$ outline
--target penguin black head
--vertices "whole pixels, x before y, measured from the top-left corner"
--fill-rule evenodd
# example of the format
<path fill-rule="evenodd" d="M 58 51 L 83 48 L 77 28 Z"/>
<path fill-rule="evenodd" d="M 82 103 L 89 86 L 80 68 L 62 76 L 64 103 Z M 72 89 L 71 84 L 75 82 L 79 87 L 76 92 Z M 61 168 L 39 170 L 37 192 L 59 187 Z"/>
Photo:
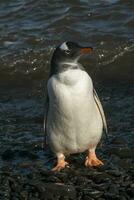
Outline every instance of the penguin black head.
<path fill-rule="evenodd" d="M 55 50 L 52 57 L 51 62 L 51 71 L 50 75 L 58 73 L 63 71 L 68 68 L 69 68 L 69 64 L 67 68 L 66 63 L 72 63 L 77 64 L 80 57 L 85 54 L 89 53 L 94 49 L 91 47 L 83 47 L 78 44 L 74 42 L 67 41 L 58 46 Z"/>

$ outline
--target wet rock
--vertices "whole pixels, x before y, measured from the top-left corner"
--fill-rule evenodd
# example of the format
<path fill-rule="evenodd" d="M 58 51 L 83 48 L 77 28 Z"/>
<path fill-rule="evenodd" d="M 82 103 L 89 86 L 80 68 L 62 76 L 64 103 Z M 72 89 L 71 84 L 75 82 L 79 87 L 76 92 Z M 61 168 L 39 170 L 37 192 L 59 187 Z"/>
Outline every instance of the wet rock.
<path fill-rule="evenodd" d="M 116 151 L 116 155 L 117 155 L 121 158 L 134 158 L 134 153 L 133 149 L 125 148 L 118 148 Z"/>
<path fill-rule="evenodd" d="M 66 196 L 72 199 L 76 198 L 76 191 L 74 187 L 70 185 L 61 184 L 57 183 L 58 184 L 54 183 L 56 184 L 52 183 L 48 183 L 44 184 L 43 183 L 39 183 L 34 185 L 38 192 L 39 192 L 41 199 L 44 199 L 44 197 L 47 199 L 52 198 L 52 200 L 55 196 L 64 197 Z"/>
<path fill-rule="evenodd" d="M 134 157 L 134 153 L 133 149 L 121 147 L 113 147 L 108 149 L 108 153 L 111 155 L 115 155 L 119 158 L 123 159 L 128 158 L 133 158 Z"/>
<path fill-rule="evenodd" d="M 28 174 L 21 175 L 18 173 L 14 174 L 8 173 L 2 175 L 6 177 L 8 176 L 10 178 L 4 180 L 8 180 L 8 186 L 10 193 L 16 199 L 23 200 L 23 199 L 46 200 L 57 200 L 61 199 L 64 200 L 79 199 L 96 200 L 94 199 L 101 200 L 116 200 L 121 199 L 125 200 L 132 199 L 134 186 L 133 185 L 132 177 L 124 171 L 120 171 L 117 166 L 117 168 L 112 168 L 112 166 L 110 170 L 107 167 L 105 171 L 100 171 L 100 168 L 91 170 L 86 168 L 81 169 L 72 168 L 68 170 L 64 170 L 60 172 L 54 173 L 53 172 L 41 169 L 34 169 Z M 131 171 L 128 172 L 131 174 Z"/>
<path fill-rule="evenodd" d="M 83 191 L 84 195 L 86 195 L 87 197 L 87 195 L 91 198 L 97 199 L 102 196 L 104 192 L 92 189 L 84 189 Z"/>
<path fill-rule="evenodd" d="M 37 159 L 38 159 L 37 153 L 36 155 L 35 153 L 25 150 L 21 151 L 18 152 L 20 153 L 18 153 L 20 157 L 27 157 L 32 160 Z"/>
<path fill-rule="evenodd" d="M 109 170 L 107 170 L 107 173 L 115 177 L 120 177 L 122 173 L 122 172 L 117 169 L 113 170 L 115 169 L 111 170 L 113 169 Z"/>
<path fill-rule="evenodd" d="M 119 196 L 119 187 L 118 189 L 117 185 L 113 184 L 110 185 L 112 186 L 110 186 L 108 191 L 110 194 L 114 194 L 116 197 Z"/>
<path fill-rule="evenodd" d="M 120 196 L 113 193 L 112 193 L 106 192 L 108 193 L 105 193 L 104 197 L 105 195 L 105 199 L 112 200 L 120 200 Z"/>
<path fill-rule="evenodd" d="M 5 200 L 3 199 L 7 199 L 8 200 L 10 197 L 10 193 L 11 191 L 9 183 L 8 177 L 2 174 L 0 174 L 0 199 Z"/>
<path fill-rule="evenodd" d="M 22 168 L 26 169 L 30 168 L 34 166 L 34 163 L 28 162 L 21 162 L 20 164 L 19 162 L 19 167 Z"/>
<path fill-rule="evenodd" d="M 92 179 L 96 184 L 107 182 L 107 184 L 110 184 L 111 182 L 112 176 L 108 175 L 110 174 L 104 173 L 99 173 L 101 174 L 96 174 L 98 175 L 93 174 Z"/>
<path fill-rule="evenodd" d="M 12 169 L 10 166 L 4 165 L 6 166 L 4 166 L 0 168 L 0 173 L 6 176 L 10 176 Z"/>
<path fill-rule="evenodd" d="M 19 135 L 23 128 L 18 129 L 13 137 L 16 141 L 12 144 L 12 139 L 10 145 L 4 141 L 6 149 L 1 148 L 2 161 L 2 167 L 0 169 L 0 199 L 5 200 L 69 200 L 73 199 L 84 200 L 134 200 L 134 187 L 133 178 L 134 174 L 133 157 L 134 157 L 133 150 L 133 99 L 131 99 L 131 107 L 128 103 L 128 98 L 123 100 L 125 94 L 115 92 L 116 86 L 112 92 L 112 95 L 106 103 L 106 111 L 108 111 L 108 123 L 110 128 L 109 137 L 109 141 L 105 143 L 105 140 L 102 144 L 102 146 L 97 148 L 97 153 L 98 157 L 102 157 L 104 161 L 104 166 L 97 168 L 88 168 L 84 167 L 85 154 L 74 155 L 67 158 L 70 164 L 70 168 L 65 169 L 60 172 L 56 172 L 54 173 L 49 170 L 53 164 L 53 160 L 50 152 L 48 149 L 42 150 L 41 141 L 30 140 L 24 144 L 18 145 L 18 141 Z M 122 112 L 115 112 L 121 101 L 124 102 Z M 32 124 L 29 133 L 33 135 L 33 127 L 36 124 Z M 128 123 L 124 123 L 124 115 L 127 115 Z M 111 95 L 111 88 L 108 93 L 108 97 Z M 34 121 L 35 117 L 30 117 L 30 120 Z M 28 134 L 26 133 L 24 140 L 25 142 Z M 24 129 L 29 128 L 30 124 L 28 123 L 28 127 L 23 127 Z M 126 102 L 129 107 L 124 107 Z M 14 124 L 13 128 L 17 128 Z M 4 146 L 4 142 L 0 143 Z M 14 122 L 19 123 L 19 120 Z M 9 120 L 8 123 L 13 121 Z M 21 135 L 22 138 L 23 133 Z M 40 124 L 39 129 L 40 131 Z"/>
<path fill-rule="evenodd" d="M 127 189 L 127 194 L 131 197 L 129 198 L 134 198 L 134 188 L 132 187 Z"/>
<path fill-rule="evenodd" d="M 113 138 L 111 142 L 111 144 L 116 145 L 121 145 L 126 146 L 127 145 L 126 140 L 122 137 L 116 136 L 118 137 Z"/>
<path fill-rule="evenodd" d="M 83 195 L 81 199 L 84 200 L 94 200 L 94 198 L 91 198 L 91 197 L 87 195 Z"/>
<path fill-rule="evenodd" d="M 14 158 L 15 154 L 15 152 L 13 150 L 9 149 L 8 149 L 4 151 L 1 156 L 3 160 L 12 160 Z"/>
<path fill-rule="evenodd" d="M 78 185 L 82 185 L 83 187 L 87 184 L 89 183 L 89 179 L 85 177 L 81 176 L 80 175 L 77 179 L 77 183 Z M 91 182 L 90 183 L 91 185 Z"/>

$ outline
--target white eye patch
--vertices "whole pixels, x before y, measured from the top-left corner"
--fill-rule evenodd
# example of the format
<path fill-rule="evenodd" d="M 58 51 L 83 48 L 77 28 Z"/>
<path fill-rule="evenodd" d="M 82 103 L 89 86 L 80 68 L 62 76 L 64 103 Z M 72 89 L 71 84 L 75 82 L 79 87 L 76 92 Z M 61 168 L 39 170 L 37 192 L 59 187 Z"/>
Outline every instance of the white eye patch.
<path fill-rule="evenodd" d="M 65 41 L 62 45 L 61 43 L 60 49 L 65 51 L 70 49 L 68 47 Z"/>

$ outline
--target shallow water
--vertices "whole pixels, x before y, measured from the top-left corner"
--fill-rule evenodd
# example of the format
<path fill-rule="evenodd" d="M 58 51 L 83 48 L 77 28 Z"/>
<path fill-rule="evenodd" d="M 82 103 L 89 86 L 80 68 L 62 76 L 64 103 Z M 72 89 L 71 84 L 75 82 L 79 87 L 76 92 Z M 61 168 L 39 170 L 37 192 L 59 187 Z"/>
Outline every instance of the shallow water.
<path fill-rule="evenodd" d="M 98 147 L 98 152 L 108 167 L 108 173 L 110 173 L 109 168 L 118 169 L 125 176 L 124 183 L 126 179 L 132 179 L 133 168 L 132 170 L 134 139 L 134 108 L 133 104 L 134 100 L 134 90 L 133 86 L 134 76 L 133 58 L 134 46 L 134 5 L 133 1 L 116 0 L 87 1 L 89 0 L 66 1 L 56 0 L 53 1 L 17 0 L 12 1 L 6 0 L 0 2 L 0 99 L 0 173 L 4 171 L 11 171 L 11 174 L 18 173 L 25 176 L 30 173 L 33 173 L 39 169 L 46 170 L 50 169 L 53 164 L 53 158 L 48 150 L 44 151 L 43 146 L 44 135 L 43 130 L 45 91 L 45 86 L 49 70 L 49 65 L 50 59 L 55 47 L 60 43 L 66 40 L 79 41 L 80 44 L 94 46 L 94 52 L 92 56 L 82 61 L 88 71 L 92 76 L 100 97 L 103 103 L 108 122 L 109 132 L 109 141 L 105 141 L 105 135 L 101 141 L 102 145 Z M 81 173 L 84 157 L 80 155 L 72 159 L 71 171 Z M 65 171 L 62 175 L 70 176 L 72 172 Z M 70 184 L 69 179 L 65 178 L 64 184 Z M 50 176 L 50 183 L 57 179 Z M 38 175 L 37 179 L 41 179 L 42 175 Z M 75 187 L 75 180 L 71 182 Z M 121 188 L 128 188 L 127 184 Z M 110 199 L 108 197 L 103 199 Z"/>
<path fill-rule="evenodd" d="M 66 2 L 58 0 L 52 1 L 41 1 L 43 0 L 36 1 L 32 0 L 26 1 L 22 0 L 22 1 L 17 0 L 11 1 L 7 0 L 0 2 L 0 31 L 1 35 L 0 40 L 0 78 L 4 83 L 12 79 L 18 80 L 18 75 L 21 81 L 29 79 L 32 81 L 36 79 L 41 80 L 49 70 L 49 64 L 50 58 L 55 47 L 56 46 L 63 41 L 68 40 L 79 42 L 84 45 L 92 45 L 95 49 L 94 54 L 95 52 L 94 58 L 97 64 L 97 71 L 103 79 L 105 78 L 116 79 L 120 80 L 121 79 L 129 81 L 133 79 L 134 70 L 133 65 L 134 37 L 134 5 L 133 1 L 114 0 L 88 1 L 81 0 L 73 1 L 66 1 Z M 88 64 L 87 67 L 90 71 Z"/>

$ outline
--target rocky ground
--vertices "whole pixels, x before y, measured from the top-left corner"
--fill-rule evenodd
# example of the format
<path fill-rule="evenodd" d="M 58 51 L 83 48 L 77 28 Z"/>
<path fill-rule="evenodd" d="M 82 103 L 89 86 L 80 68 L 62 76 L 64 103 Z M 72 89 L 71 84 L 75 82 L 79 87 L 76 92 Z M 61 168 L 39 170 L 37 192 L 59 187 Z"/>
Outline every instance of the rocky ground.
<path fill-rule="evenodd" d="M 0 200 L 69 200 L 73 199 L 82 200 L 134 200 L 134 104 L 134 88 L 130 85 L 116 85 L 111 84 L 107 85 L 104 84 L 99 90 L 99 96 L 102 96 L 102 99 L 108 121 L 109 131 L 108 140 L 104 135 L 102 140 L 98 147 L 97 152 L 98 157 L 104 161 L 105 165 L 98 168 L 85 168 L 84 165 L 85 154 L 74 155 L 67 158 L 71 166 L 60 172 L 51 172 L 50 169 L 53 165 L 55 161 L 48 149 L 44 151 L 39 143 L 35 141 L 29 145 L 24 145 L 23 149 L 18 147 L 15 149 L 1 149 L 1 159 L 4 164 L 0 168 Z M 13 159 L 19 161 L 14 164 Z M 44 154 L 46 160 L 44 161 Z"/>

